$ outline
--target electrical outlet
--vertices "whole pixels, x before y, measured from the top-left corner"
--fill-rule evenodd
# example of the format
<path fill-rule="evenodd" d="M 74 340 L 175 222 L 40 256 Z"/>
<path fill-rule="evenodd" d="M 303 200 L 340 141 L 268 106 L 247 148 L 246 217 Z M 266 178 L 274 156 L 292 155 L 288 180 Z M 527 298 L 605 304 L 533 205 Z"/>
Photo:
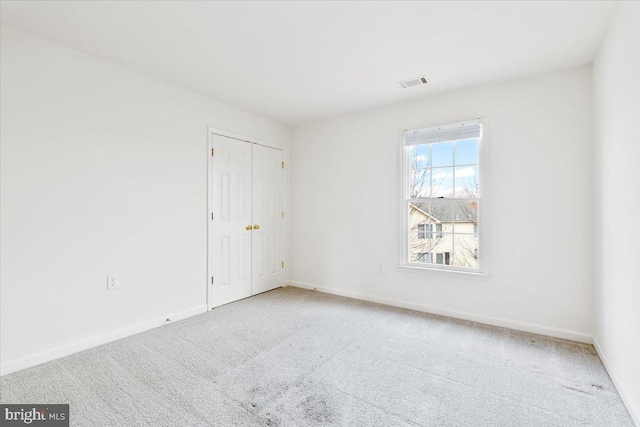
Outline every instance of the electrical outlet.
<path fill-rule="evenodd" d="M 117 275 L 108 275 L 107 278 L 107 290 L 111 290 L 116 289 L 119 287 L 119 284 Z"/>
<path fill-rule="evenodd" d="M 381 263 L 378 263 L 378 272 L 382 273 L 383 271 L 383 267 Z"/>

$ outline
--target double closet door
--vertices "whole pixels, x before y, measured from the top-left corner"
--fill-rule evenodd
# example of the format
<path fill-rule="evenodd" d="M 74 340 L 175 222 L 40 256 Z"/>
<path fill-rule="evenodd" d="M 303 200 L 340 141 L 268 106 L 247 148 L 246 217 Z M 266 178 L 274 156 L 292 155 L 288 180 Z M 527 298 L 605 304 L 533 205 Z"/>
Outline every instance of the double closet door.
<path fill-rule="evenodd" d="M 280 150 L 211 133 L 212 149 L 212 162 L 210 172 L 210 201 L 211 211 L 209 238 L 209 269 L 211 274 L 207 296 L 210 308 L 241 299 L 282 286 L 285 282 L 284 263 L 284 173 L 283 154 Z"/>

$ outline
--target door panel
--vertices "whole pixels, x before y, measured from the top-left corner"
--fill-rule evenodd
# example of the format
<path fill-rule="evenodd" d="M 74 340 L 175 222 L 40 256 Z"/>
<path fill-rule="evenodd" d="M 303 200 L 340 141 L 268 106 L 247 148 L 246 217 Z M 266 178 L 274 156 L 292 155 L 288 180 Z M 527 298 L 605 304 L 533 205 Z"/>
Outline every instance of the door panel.
<path fill-rule="evenodd" d="M 252 249 L 253 266 L 252 291 L 253 295 L 284 285 L 285 277 L 283 265 L 284 259 L 284 221 L 283 217 L 284 195 L 284 174 L 282 166 L 282 151 L 258 145 L 253 146 L 253 182 L 252 215 L 254 226 L 252 238 L 253 242 Z M 256 230 L 255 225 L 260 226 Z"/>
<path fill-rule="evenodd" d="M 216 135 L 211 135 L 214 152 L 210 187 L 213 213 L 211 240 L 210 242 L 213 283 L 209 285 L 209 306 L 213 307 L 228 303 L 251 295 L 251 230 L 245 229 L 251 224 L 252 144 L 237 140 Z"/>

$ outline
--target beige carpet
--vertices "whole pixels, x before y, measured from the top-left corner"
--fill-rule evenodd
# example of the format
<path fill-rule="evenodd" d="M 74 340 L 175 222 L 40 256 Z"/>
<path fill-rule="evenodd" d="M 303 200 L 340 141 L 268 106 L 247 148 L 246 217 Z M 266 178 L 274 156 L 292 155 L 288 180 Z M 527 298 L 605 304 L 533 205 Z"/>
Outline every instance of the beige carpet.
<path fill-rule="evenodd" d="M 634 426 L 593 347 L 591 346 L 293 288 L 283 288 L 218 308 L 198 316 L 0 378 L 1 403 L 70 403 L 71 426 L 311 426 L 322 425 L 345 426 Z"/>

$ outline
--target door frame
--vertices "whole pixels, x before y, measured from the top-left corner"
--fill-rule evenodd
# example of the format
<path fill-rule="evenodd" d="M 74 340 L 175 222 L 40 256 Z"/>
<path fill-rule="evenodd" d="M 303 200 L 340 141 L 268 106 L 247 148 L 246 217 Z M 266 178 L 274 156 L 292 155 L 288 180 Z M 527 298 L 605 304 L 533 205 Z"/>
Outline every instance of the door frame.
<path fill-rule="evenodd" d="M 206 187 L 207 201 L 207 210 L 206 214 L 207 222 L 207 267 L 206 290 L 205 296 L 208 311 L 212 309 L 210 302 L 210 288 L 212 279 L 213 265 L 211 257 L 214 220 L 212 220 L 213 208 L 212 191 L 211 184 L 213 176 L 213 158 L 212 154 L 213 146 L 213 141 L 212 136 L 215 135 L 234 139 L 252 144 L 264 146 L 282 151 L 282 156 L 286 167 L 287 155 L 286 147 L 279 144 L 263 141 L 255 138 L 208 126 L 207 129 L 207 183 Z M 285 282 L 288 275 L 288 247 L 287 243 L 288 237 L 288 199 L 287 194 L 288 172 L 288 168 L 285 167 L 283 182 L 283 208 L 285 213 L 284 236 L 283 236 L 285 267 Z"/>

